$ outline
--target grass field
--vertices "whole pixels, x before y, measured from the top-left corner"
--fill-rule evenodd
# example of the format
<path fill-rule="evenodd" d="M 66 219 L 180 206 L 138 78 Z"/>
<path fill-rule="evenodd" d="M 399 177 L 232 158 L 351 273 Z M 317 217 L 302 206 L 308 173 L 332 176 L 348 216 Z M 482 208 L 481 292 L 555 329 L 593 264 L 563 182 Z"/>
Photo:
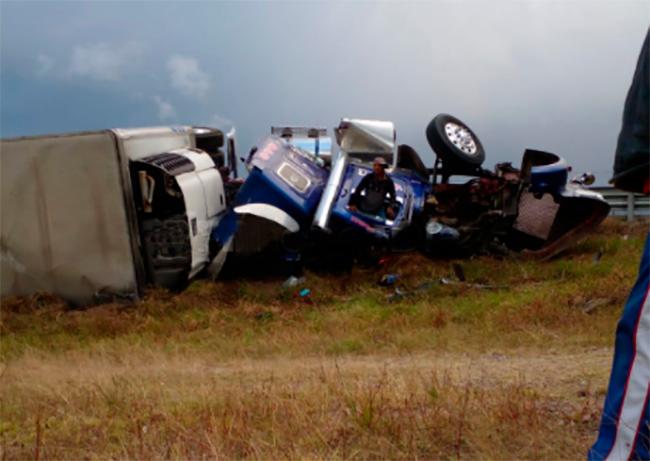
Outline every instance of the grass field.
<path fill-rule="evenodd" d="M 608 221 L 593 235 L 560 258 L 545 263 L 484 257 L 460 261 L 432 261 L 414 254 L 391 257 L 381 268 L 353 270 L 350 274 L 327 276 L 307 273 L 305 286 L 313 292 L 307 300 L 281 287 L 282 280 L 196 281 L 182 295 L 153 290 L 139 305 L 108 304 L 85 310 L 68 310 L 62 301 L 47 295 L 2 300 L 0 353 L 1 449 L 3 459 L 210 458 L 307 458 L 582 459 L 595 437 L 610 367 L 615 325 L 636 273 L 648 224 Z M 394 289 L 377 286 L 382 273 L 400 273 L 399 285 L 410 294 L 397 300 L 388 299 Z M 468 283 L 440 284 L 441 277 L 454 281 L 453 262 L 462 264 Z"/>

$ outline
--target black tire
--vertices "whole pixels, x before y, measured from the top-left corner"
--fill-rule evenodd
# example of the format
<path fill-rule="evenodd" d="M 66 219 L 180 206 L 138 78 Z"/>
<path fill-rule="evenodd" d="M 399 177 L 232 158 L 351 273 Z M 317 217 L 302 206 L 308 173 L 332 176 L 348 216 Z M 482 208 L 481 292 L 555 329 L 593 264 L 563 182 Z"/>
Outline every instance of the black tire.
<path fill-rule="evenodd" d="M 479 168 L 485 160 L 485 153 L 482 144 L 474 132 L 464 123 L 458 119 L 448 114 L 439 114 L 430 122 L 426 129 L 426 136 L 429 143 L 433 150 L 441 159 L 446 170 L 459 170 L 460 172 Z M 461 149 L 458 145 L 454 144 L 447 134 L 446 127 L 450 122 L 467 130 L 471 136 L 475 149 L 468 146 Z"/>

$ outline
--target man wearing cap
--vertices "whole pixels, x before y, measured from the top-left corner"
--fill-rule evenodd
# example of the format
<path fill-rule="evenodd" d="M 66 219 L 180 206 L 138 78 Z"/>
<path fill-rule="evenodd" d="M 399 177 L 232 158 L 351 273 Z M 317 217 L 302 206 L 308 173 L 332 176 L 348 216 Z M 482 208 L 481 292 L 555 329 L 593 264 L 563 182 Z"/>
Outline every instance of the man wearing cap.
<path fill-rule="evenodd" d="M 392 206 L 385 206 L 385 197 L 389 195 L 391 203 L 395 201 L 395 189 L 393 181 L 386 173 L 387 164 L 384 158 L 378 157 L 373 160 L 373 172 L 365 175 L 352 195 L 350 201 L 349 209 L 352 211 L 360 210 L 362 212 L 392 219 L 395 217 L 395 212 Z M 361 195 L 364 190 L 366 195 Z"/>

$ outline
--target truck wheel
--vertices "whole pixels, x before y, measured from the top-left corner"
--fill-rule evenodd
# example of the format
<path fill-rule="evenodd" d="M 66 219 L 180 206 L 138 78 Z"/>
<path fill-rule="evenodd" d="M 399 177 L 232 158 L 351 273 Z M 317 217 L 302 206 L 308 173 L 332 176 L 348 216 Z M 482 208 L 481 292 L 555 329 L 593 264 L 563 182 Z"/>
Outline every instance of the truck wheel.
<path fill-rule="evenodd" d="M 481 166 L 485 159 L 485 153 L 482 145 L 479 139 L 469 127 L 457 118 L 447 114 L 439 114 L 431 121 L 427 127 L 426 132 L 427 139 L 434 152 L 442 159 L 444 167 L 449 170 L 458 170 L 462 171 L 470 169 L 475 169 Z"/>

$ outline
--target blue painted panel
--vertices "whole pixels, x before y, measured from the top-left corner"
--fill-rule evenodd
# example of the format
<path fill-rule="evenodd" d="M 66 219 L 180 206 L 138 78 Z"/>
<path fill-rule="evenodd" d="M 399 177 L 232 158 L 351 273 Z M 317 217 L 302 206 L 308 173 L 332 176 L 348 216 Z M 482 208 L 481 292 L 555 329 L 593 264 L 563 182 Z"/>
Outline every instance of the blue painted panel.
<path fill-rule="evenodd" d="M 310 222 L 320 200 L 329 172 L 315 163 L 314 158 L 292 146 L 282 139 L 272 136 L 266 140 L 249 161 L 252 168 L 248 177 L 235 198 L 235 206 L 251 203 L 266 203 L 277 207 L 285 211 L 295 219 L 301 226 Z"/>
<path fill-rule="evenodd" d="M 569 168 L 564 159 L 560 159 L 559 161 L 550 165 L 536 166 L 532 167 L 530 176 L 531 186 L 530 191 L 534 193 L 539 192 L 559 193 L 564 189 L 567 183 Z"/>
<path fill-rule="evenodd" d="M 413 180 L 410 174 L 389 174 L 395 185 L 396 197 L 401 204 L 394 220 L 389 225 L 385 219 L 360 212 L 351 212 L 347 209 L 351 195 L 365 175 L 371 173 L 371 167 L 358 164 L 349 164 L 346 170 L 339 193 L 333 208 L 331 226 L 333 230 L 339 230 L 347 226 L 352 226 L 363 229 L 370 233 L 380 237 L 388 238 L 398 230 L 410 224 L 410 211 L 411 207 L 421 210 L 424 202 L 423 192 L 425 189 L 420 181 Z"/>
<path fill-rule="evenodd" d="M 239 215 L 231 208 L 222 218 L 217 226 L 212 230 L 211 239 L 217 242 L 221 245 L 225 245 L 231 237 L 235 234 L 239 220 Z"/>

